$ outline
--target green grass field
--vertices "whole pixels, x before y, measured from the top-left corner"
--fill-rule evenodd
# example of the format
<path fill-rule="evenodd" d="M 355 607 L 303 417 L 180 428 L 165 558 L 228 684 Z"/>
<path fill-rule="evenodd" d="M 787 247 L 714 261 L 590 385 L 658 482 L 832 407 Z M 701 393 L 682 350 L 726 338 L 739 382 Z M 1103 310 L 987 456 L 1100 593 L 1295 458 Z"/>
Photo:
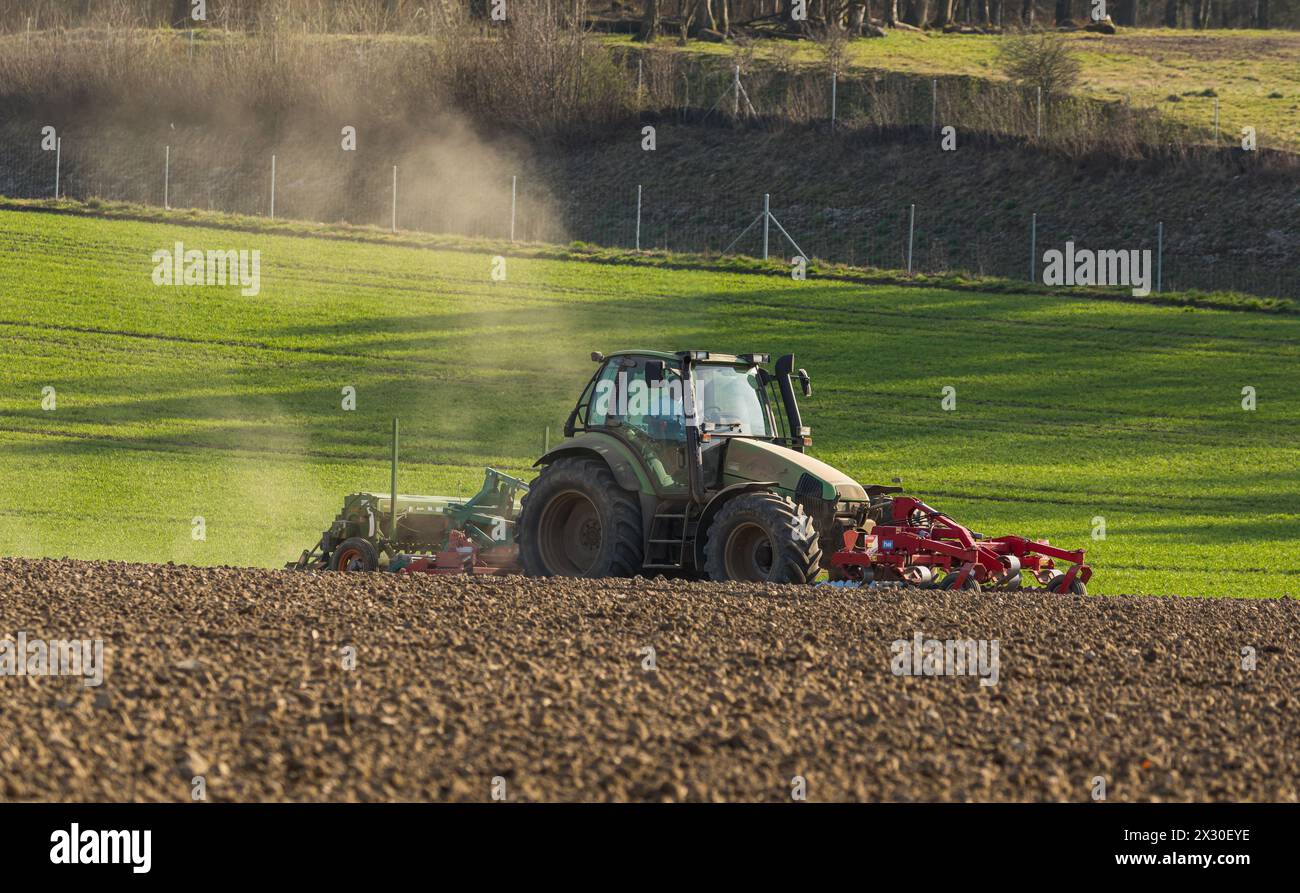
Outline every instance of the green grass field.
<path fill-rule="evenodd" d="M 1078 91 L 1087 96 L 1153 107 L 1183 122 L 1208 129 L 1212 126 L 1215 96 L 1219 99 L 1221 133 L 1235 136 L 1246 124 L 1294 146 L 1300 142 L 1300 65 L 1300 34 L 1287 31 L 1127 29 L 1109 37 L 1080 31 L 1063 36 L 1082 64 Z M 850 66 L 929 76 L 958 75 L 1004 80 L 998 57 L 1000 36 L 921 33 L 896 30 L 883 39 L 861 39 L 850 42 L 846 55 Z M 825 55 L 816 44 L 769 41 L 756 44 L 755 58 L 769 61 L 777 54 L 790 53 L 793 63 L 824 63 Z M 726 55 L 735 52 L 731 46 L 694 41 L 677 51 Z M 629 36 L 605 37 L 611 44 L 631 44 Z M 663 40 L 660 45 L 671 48 L 673 41 Z"/>
<path fill-rule="evenodd" d="M 975 293 L 613 264 L 510 258 L 504 283 L 490 280 L 490 255 L 175 225 L 0 210 L 0 541 L 0 554 L 275 566 L 311 544 L 352 489 L 387 489 L 386 432 L 393 414 L 403 421 L 403 491 L 470 492 L 487 464 L 522 473 L 539 452 L 548 424 L 554 437 L 591 369 L 588 352 L 631 346 L 795 353 L 814 376 L 815 395 L 805 403 L 817 454 L 869 484 L 901 477 L 908 488 L 985 533 L 1017 532 L 1089 548 L 1096 593 L 1300 596 L 1300 404 L 1300 318 L 1252 313 L 1181 309 L 1070 297 Z M 243 298 L 236 287 L 155 287 L 151 254 L 179 240 L 189 248 L 260 249 L 262 293 Z M 957 388 L 957 410 L 940 409 L 944 386 Z M 1258 410 L 1242 411 L 1244 386 L 1257 389 Z M 356 387 L 356 411 L 341 409 L 343 387 Z M 192 519 L 202 516 L 207 539 L 192 538 Z M 41 408 L 45 387 L 55 388 L 56 409 Z M 1097 517 L 1105 519 L 1106 539 L 1091 538 Z"/>

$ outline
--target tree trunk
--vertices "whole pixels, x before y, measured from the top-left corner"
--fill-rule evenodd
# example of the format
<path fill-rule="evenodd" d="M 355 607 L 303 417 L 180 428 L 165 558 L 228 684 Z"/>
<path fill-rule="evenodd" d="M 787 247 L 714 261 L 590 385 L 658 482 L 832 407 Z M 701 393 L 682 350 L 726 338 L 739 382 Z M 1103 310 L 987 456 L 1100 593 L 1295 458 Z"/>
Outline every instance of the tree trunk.
<path fill-rule="evenodd" d="M 956 0 L 942 0 L 939 26 L 946 26 L 954 23 L 954 13 Z"/>
<path fill-rule="evenodd" d="M 922 28 L 927 24 L 929 16 L 929 0 L 908 0 L 903 20 L 907 24 Z"/>
<path fill-rule="evenodd" d="M 714 17 L 711 0 L 697 0 L 692 25 L 688 32 L 694 37 L 702 29 L 717 30 L 716 21 Z"/>
<path fill-rule="evenodd" d="M 1118 3 L 1115 18 L 1115 24 L 1122 26 L 1135 27 L 1137 23 L 1139 0 L 1122 0 Z"/>
<path fill-rule="evenodd" d="M 851 35 L 858 36 L 862 35 L 864 21 L 867 16 L 867 6 L 865 0 L 853 0 L 850 5 L 849 20 L 849 30 Z"/>
<path fill-rule="evenodd" d="M 1165 26 L 1171 28 L 1177 28 L 1179 22 L 1180 0 L 1166 0 L 1165 11 Z"/>
<path fill-rule="evenodd" d="M 640 30 L 638 36 L 640 40 L 648 42 L 656 39 L 660 32 L 661 10 L 661 0 L 644 0 L 644 12 Z"/>
<path fill-rule="evenodd" d="M 173 28 L 187 28 L 190 24 L 189 19 L 191 6 L 189 0 L 172 0 L 170 22 Z"/>
<path fill-rule="evenodd" d="M 890 26 L 895 25 L 899 20 L 899 0 L 883 0 L 886 4 L 885 9 L 885 23 Z"/>
<path fill-rule="evenodd" d="M 1035 15 L 1035 7 L 1034 0 L 1022 0 L 1021 16 L 1022 24 L 1026 27 L 1032 27 Z"/>
<path fill-rule="evenodd" d="M 1072 18 L 1072 5 L 1071 0 L 1056 0 L 1055 15 L 1056 24 L 1060 25 L 1070 22 Z"/>

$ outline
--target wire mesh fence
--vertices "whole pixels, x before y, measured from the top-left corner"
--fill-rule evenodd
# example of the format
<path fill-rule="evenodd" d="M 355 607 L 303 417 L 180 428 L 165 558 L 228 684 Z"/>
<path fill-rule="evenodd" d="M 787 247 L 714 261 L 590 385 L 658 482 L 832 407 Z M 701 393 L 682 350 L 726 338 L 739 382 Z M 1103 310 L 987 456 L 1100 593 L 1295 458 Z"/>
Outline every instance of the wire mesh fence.
<path fill-rule="evenodd" d="M 762 218 L 764 198 L 744 171 L 734 171 L 730 180 L 634 182 L 648 171 L 631 169 L 627 181 L 570 179 L 564 189 L 543 173 L 468 173 L 454 161 L 414 152 L 326 152 L 297 145 L 265 146 L 185 133 L 141 151 L 138 139 L 64 136 L 53 143 L 0 131 L 0 195 L 32 199 L 61 197 L 134 203 L 472 237 L 554 243 L 580 242 L 615 248 L 764 257 L 764 225 L 745 227 Z M 1000 206 L 958 214 L 918 204 L 882 210 L 843 194 L 834 205 L 816 191 L 814 171 L 803 181 L 793 177 L 771 199 L 766 241 L 769 257 L 789 259 L 799 251 L 809 259 L 888 270 L 1043 280 L 1043 252 L 1067 246 L 1149 252 L 1153 291 L 1233 291 L 1270 297 L 1300 298 L 1295 257 L 1241 247 L 1216 250 L 1185 246 L 1187 233 L 1199 232 L 1197 222 L 1116 217 L 1082 224 L 1059 212 Z"/>

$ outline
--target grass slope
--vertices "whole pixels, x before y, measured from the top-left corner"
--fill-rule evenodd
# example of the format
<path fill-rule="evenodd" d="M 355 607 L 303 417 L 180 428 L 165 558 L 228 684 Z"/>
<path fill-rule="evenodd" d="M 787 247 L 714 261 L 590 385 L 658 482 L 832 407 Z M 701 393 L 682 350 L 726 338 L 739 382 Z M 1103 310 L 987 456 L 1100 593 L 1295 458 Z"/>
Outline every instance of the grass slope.
<path fill-rule="evenodd" d="M 1126 29 L 1109 36 L 1078 32 L 1063 35 L 1082 63 L 1079 91 L 1085 95 L 1154 107 L 1188 124 L 1211 128 L 1214 96 L 1219 98 L 1221 133 L 1232 136 L 1248 125 L 1293 145 L 1300 143 L 1300 68 L 1294 61 L 1300 54 L 1300 34 L 1285 31 Z M 849 66 L 924 75 L 958 75 L 1004 79 L 997 52 L 1002 40 L 999 36 L 909 32 L 898 29 L 883 39 L 854 40 L 847 48 Z M 790 57 L 794 63 L 823 62 L 824 54 L 814 44 L 802 44 Z M 758 60 L 792 52 L 781 42 L 764 42 L 754 50 Z M 732 47 L 693 41 L 684 51 L 721 55 L 733 52 Z M 613 44 L 632 42 L 628 35 L 605 38 Z"/>
<path fill-rule="evenodd" d="M 506 282 L 491 281 L 489 255 L 194 227 L 0 211 L 0 469 L 7 497 L 0 505 L 0 554 L 275 565 L 311 543 L 352 489 L 387 487 L 386 426 L 394 413 L 403 419 L 403 491 L 469 492 L 485 463 L 522 473 L 540 450 L 545 426 L 555 433 L 591 368 L 587 352 L 629 346 L 794 352 L 814 376 L 816 393 L 805 408 L 821 457 L 868 483 L 901 477 L 910 488 L 985 533 L 1018 532 L 1090 548 L 1097 592 L 1300 596 L 1297 372 L 1300 320 L 1287 316 L 1176 309 L 1057 296 L 977 293 L 534 258 L 510 258 Z M 179 240 L 191 248 L 256 248 L 262 252 L 262 291 L 243 298 L 235 287 L 155 288 L 150 254 Z M 1257 388 L 1259 410 L 1242 411 L 1241 388 Z M 357 410 L 341 410 L 341 388 L 357 388 Z M 944 386 L 957 388 L 956 412 L 939 406 Z M 57 409 L 40 408 L 45 386 L 56 388 Z M 1106 540 L 1089 538 L 1097 516 L 1105 518 Z M 190 535 L 197 516 L 206 524 L 206 541 Z"/>

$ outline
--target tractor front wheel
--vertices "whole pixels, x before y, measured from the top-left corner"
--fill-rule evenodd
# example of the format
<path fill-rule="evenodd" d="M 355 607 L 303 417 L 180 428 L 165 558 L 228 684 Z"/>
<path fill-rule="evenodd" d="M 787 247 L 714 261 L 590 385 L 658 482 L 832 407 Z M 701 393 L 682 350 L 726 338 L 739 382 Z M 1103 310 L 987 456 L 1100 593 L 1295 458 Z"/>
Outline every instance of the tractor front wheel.
<path fill-rule="evenodd" d="M 523 498 L 517 527 L 521 559 L 525 572 L 532 576 L 565 576 L 576 577 L 633 576 L 641 570 L 643 559 L 642 522 L 636 495 L 620 488 L 607 464 L 598 458 L 564 457 L 544 468 Z"/>
<path fill-rule="evenodd" d="M 770 492 L 752 492 L 736 496 L 723 506 L 708 528 L 705 546 L 705 570 L 711 580 L 783 583 L 808 583 L 814 580 L 820 569 L 821 550 L 817 532 L 810 517 L 792 500 Z"/>
<path fill-rule="evenodd" d="M 353 537 L 345 540 L 330 554 L 329 569 L 337 571 L 372 571 L 377 570 L 379 560 L 377 551 L 374 546 L 369 540 L 359 537 Z"/>

